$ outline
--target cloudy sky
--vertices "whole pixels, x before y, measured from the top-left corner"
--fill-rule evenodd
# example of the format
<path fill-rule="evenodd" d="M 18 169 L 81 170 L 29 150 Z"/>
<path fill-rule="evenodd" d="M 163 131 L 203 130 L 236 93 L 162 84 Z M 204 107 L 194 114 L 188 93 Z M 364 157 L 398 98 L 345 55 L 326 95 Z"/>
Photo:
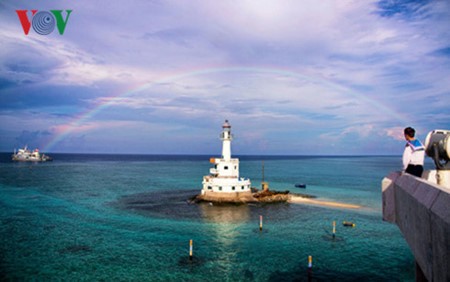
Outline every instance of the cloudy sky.
<path fill-rule="evenodd" d="M 186 1 L 182 0 L 129 1 L 0 1 L 0 151 L 8 152 L 25 145 L 48 152 L 167 154 L 220 154 L 221 145 L 219 136 L 224 119 L 230 120 L 234 137 L 231 151 L 236 154 L 350 155 L 373 154 L 401 154 L 403 149 L 402 129 L 413 125 L 422 141 L 431 129 L 450 129 L 450 0 L 427 1 L 295 0 Z M 62 10 L 62 18 L 67 20 L 63 35 L 55 28 L 49 35 L 39 35 L 34 28 L 32 9 L 40 11 Z M 32 24 L 27 36 L 15 10 L 28 10 L 25 17 Z M 68 19 L 66 10 L 72 10 Z"/>

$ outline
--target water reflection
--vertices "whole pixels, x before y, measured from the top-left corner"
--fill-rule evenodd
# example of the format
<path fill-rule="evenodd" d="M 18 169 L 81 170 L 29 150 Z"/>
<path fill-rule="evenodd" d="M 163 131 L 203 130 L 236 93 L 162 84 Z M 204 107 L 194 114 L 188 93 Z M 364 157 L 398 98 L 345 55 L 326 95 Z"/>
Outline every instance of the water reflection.
<path fill-rule="evenodd" d="M 250 210 L 248 205 L 216 205 L 212 203 L 200 203 L 199 206 L 203 219 L 208 222 L 219 223 L 234 223 L 232 224 L 240 223 L 244 223 L 248 221 L 250 217 Z"/>
<path fill-rule="evenodd" d="M 200 203 L 198 206 L 203 220 L 211 224 L 207 224 L 209 231 L 213 239 L 213 245 L 216 250 L 215 262 L 220 270 L 222 277 L 232 277 L 236 269 L 234 266 L 239 259 L 240 244 L 244 241 L 242 237 L 246 237 L 242 228 L 250 219 L 250 209 L 248 205 L 218 205 L 211 203 Z"/>

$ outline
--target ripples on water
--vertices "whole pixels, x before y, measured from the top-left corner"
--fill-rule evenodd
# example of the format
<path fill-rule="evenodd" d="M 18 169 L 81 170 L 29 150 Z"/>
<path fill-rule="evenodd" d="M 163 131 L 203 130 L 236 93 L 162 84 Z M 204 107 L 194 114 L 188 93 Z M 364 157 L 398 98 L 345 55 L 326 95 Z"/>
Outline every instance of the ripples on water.
<path fill-rule="evenodd" d="M 366 208 L 359 210 L 347 210 L 283 203 L 271 205 L 254 204 L 238 205 L 191 204 L 188 199 L 200 191 L 202 176 L 209 171 L 208 158 L 199 156 L 159 157 L 76 156 L 65 155 L 58 159 L 56 154 L 54 162 L 42 164 L 18 164 L 6 162 L 0 163 L 0 280 L 60 280 L 211 281 L 308 281 L 307 257 L 313 255 L 313 281 L 412 281 L 414 276 L 413 257 L 396 226 L 382 221 L 380 184 L 382 177 L 398 167 L 398 159 L 389 157 L 367 158 L 321 158 L 317 157 L 265 158 L 266 177 L 271 187 L 295 192 L 294 183 L 308 183 L 307 192 L 320 198 L 359 204 Z M 252 179 L 253 185 L 259 187 L 261 160 L 257 157 L 241 158 L 241 175 Z M 194 257 L 191 262 L 188 257 L 190 239 L 194 240 Z M 345 220 L 356 222 L 356 228 L 346 228 L 340 223 Z M 332 238 L 332 221 L 337 221 L 336 238 Z M 263 216 L 263 231 L 259 230 L 259 215 Z"/>

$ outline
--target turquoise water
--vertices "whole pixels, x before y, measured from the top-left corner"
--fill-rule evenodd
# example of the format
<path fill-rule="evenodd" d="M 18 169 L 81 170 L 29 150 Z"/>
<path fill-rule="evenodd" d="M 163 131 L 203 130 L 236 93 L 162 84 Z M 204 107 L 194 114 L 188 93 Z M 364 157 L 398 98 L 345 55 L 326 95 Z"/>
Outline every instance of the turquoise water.
<path fill-rule="evenodd" d="M 264 159 L 265 177 L 271 189 L 311 194 L 322 200 L 329 200 L 362 205 L 361 209 L 353 210 L 294 204 L 219 206 L 207 204 L 190 204 L 188 199 L 200 191 L 202 176 L 209 172 L 209 156 L 116 156 L 88 155 L 54 155 L 54 162 L 36 164 L 14 163 L 6 161 L 9 155 L 4 155 L 0 167 L 0 280 L 21 280 L 160 281 L 308 281 L 308 255 L 313 257 L 312 281 L 414 281 L 414 259 L 397 226 L 382 221 L 381 208 L 381 180 L 387 173 L 400 169 L 400 157 L 241 157 L 241 176 L 252 178 L 252 186 L 261 187 L 261 164 Z M 189 239 L 194 241 L 194 259 L 189 260 Z M 342 221 L 354 221 L 356 228 L 342 227 Z M 332 221 L 337 221 L 336 238 L 332 238 Z M 294 183 L 307 183 L 307 189 L 294 188 Z M 259 230 L 259 215 L 264 217 L 263 230 Z"/>

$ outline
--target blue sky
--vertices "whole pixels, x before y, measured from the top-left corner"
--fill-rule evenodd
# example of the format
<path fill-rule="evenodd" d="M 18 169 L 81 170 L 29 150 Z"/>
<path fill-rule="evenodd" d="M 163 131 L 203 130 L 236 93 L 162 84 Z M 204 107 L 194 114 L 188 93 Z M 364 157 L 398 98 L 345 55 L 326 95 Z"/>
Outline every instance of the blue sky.
<path fill-rule="evenodd" d="M 25 145 L 51 152 L 166 154 L 220 154 L 221 144 L 218 138 L 224 120 L 229 119 L 235 138 L 231 146 L 234 154 L 354 155 L 369 154 L 401 154 L 404 143 L 401 130 L 407 126 L 415 127 L 421 140 L 433 129 L 450 129 L 450 1 L 361 1 L 357 0 L 249 1 L 81 1 L 1 1 L 0 7 L 0 151 L 8 152 Z M 56 30 L 48 35 L 39 35 L 32 28 L 26 36 L 15 10 L 72 10 L 63 35 Z"/>

